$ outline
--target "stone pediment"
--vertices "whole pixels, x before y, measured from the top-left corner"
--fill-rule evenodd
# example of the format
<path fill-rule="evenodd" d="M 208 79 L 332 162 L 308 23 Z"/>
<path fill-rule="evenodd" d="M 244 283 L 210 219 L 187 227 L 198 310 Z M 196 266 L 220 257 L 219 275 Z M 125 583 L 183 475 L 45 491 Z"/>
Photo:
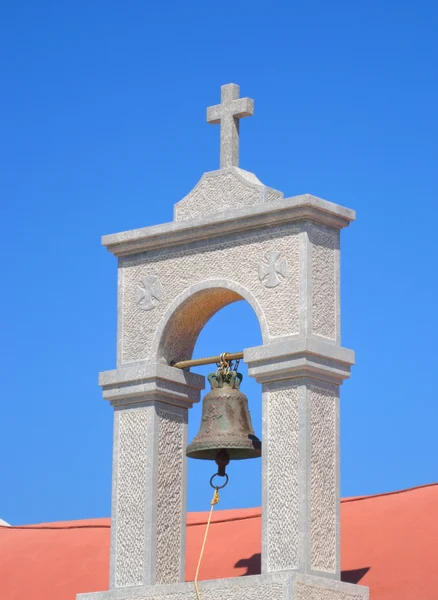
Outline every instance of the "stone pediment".
<path fill-rule="evenodd" d="M 243 208 L 255 207 L 262 204 L 283 199 L 284 193 L 263 185 L 254 174 L 234 166 L 205 173 L 191 192 L 180 201 L 175 204 L 174 211 L 174 221 L 180 221 L 205 215 Z"/>

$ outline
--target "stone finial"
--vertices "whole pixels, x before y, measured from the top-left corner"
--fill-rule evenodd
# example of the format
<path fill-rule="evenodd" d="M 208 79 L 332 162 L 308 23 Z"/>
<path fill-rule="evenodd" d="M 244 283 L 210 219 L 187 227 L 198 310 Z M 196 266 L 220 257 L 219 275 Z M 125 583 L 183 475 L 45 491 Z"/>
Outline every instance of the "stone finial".
<path fill-rule="evenodd" d="M 207 108 L 207 123 L 220 123 L 220 169 L 205 173 L 197 184 L 183 199 L 176 203 L 174 213 L 176 221 L 209 216 L 215 213 L 234 211 L 244 208 L 249 208 L 267 202 L 275 202 L 283 199 L 283 192 L 264 186 L 254 174 L 239 168 L 239 119 L 253 114 L 253 100 L 248 98 L 239 98 L 240 90 L 239 86 L 235 84 L 228 84 L 221 87 L 221 104 Z"/>
<path fill-rule="evenodd" d="M 239 98 L 240 92 L 240 87 L 232 83 L 221 87 L 221 104 L 213 106 L 207 108 L 207 123 L 216 124 L 220 123 L 220 169 L 234 166 L 239 167 L 239 119 L 244 117 L 253 115 L 254 107 L 254 101 L 249 98 Z"/>

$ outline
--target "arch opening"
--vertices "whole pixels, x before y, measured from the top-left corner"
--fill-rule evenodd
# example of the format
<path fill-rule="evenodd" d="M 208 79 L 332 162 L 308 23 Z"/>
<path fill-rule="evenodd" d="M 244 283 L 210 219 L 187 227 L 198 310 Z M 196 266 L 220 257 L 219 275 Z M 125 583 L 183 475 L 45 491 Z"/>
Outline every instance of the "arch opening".
<path fill-rule="evenodd" d="M 258 346 L 262 343 L 260 327 L 255 313 L 246 301 L 237 301 L 220 310 L 205 324 L 196 341 L 194 352 L 196 357 L 212 356 L 223 351 L 238 351 L 246 347 Z M 231 460 L 226 469 L 229 479 L 227 487 L 220 492 L 220 504 L 217 510 L 230 509 L 242 509 L 261 506 L 261 458 L 247 460 Z M 189 511 L 206 511 L 210 505 L 212 490 L 209 484 L 210 477 L 219 469 L 214 461 L 189 458 L 187 466 L 188 470 L 187 505 Z M 244 376 L 240 389 L 247 397 L 250 416 L 255 435 L 262 439 L 262 418 L 261 385 L 253 378 L 248 376 L 248 366 L 241 360 L 238 371 Z M 190 408 L 188 423 L 188 443 L 191 443 L 199 431 L 202 423 L 203 400 Z M 191 369 L 206 377 L 211 372 L 216 370 L 215 364 L 195 367 Z M 206 381 L 205 393 L 210 392 L 210 384 Z"/>
<path fill-rule="evenodd" d="M 162 319 L 151 354 L 156 357 L 157 361 L 170 365 L 180 361 L 192 358 L 195 345 L 200 333 L 208 321 L 221 309 L 233 303 L 244 300 L 250 305 L 257 318 L 263 341 L 267 340 L 267 329 L 264 315 L 255 298 L 245 289 L 235 283 L 226 283 L 222 280 L 221 282 L 210 281 L 200 285 L 192 287 L 176 299 Z"/>
<path fill-rule="evenodd" d="M 224 351 L 234 352 L 265 343 L 269 340 L 265 316 L 254 296 L 245 288 L 238 284 L 221 279 L 205 281 L 189 288 L 173 302 L 163 317 L 152 347 L 152 356 L 158 362 L 169 365 L 192 358 L 195 348 L 197 356 L 215 356 Z M 230 483 L 221 497 L 221 508 L 239 508 L 261 505 L 261 458 L 249 460 L 232 460 L 226 469 L 230 476 Z M 213 461 L 189 459 L 187 499 L 189 511 L 202 511 L 209 505 L 212 491 L 208 480 L 218 468 Z M 261 437 L 262 420 L 261 387 L 254 379 L 249 377 L 246 364 L 241 361 L 239 371 L 244 375 L 243 391 L 248 398 L 252 423 L 257 437 Z M 201 420 L 202 401 L 190 410 L 188 425 L 188 441 L 192 440 L 198 431 Z M 215 370 L 215 364 L 196 368 L 196 372 L 205 375 Z"/>

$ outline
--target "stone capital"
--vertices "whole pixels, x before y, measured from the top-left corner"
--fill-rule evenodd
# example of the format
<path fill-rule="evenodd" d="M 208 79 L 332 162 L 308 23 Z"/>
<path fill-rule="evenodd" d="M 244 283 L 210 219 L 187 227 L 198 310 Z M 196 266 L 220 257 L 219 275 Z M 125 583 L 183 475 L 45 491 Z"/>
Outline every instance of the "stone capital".
<path fill-rule="evenodd" d="M 102 388 L 104 398 L 110 401 L 113 406 L 129 405 L 157 401 L 186 408 L 191 408 L 193 404 L 199 402 L 201 390 L 205 388 L 205 378 L 200 375 L 157 363 L 139 363 L 135 365 L 126 366 L 115 370 L 99 373 L 99 384 Z"/>
<path fill-rule="evenodd" d="M 354 363 L 354 352 L 335 344 L 307 337 L 308 338 L 291 338 L 261 346 L 245 349 L 244 354 L 244 360 L 248 365 L 249 375 L 255 378 L 260 383 L 270 383 L 283 380 L 307 377 L 339 385 L 350 376 L 350 368 Z"/>

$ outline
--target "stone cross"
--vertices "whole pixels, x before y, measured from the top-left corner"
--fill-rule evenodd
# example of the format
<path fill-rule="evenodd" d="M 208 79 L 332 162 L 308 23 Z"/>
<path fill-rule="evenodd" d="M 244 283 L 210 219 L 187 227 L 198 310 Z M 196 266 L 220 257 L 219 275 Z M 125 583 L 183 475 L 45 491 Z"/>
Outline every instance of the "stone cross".
<path fill-rule="evenodd" d="M 211 124 L 220 124 L 220 168 L 222 169 L 233 166 L 239 167 L 239 119 L 248 116 L 252 116 L 254 111 L 254 103 L 252 99 L 248 98 L 239 98 L 240 92 L 240 87 L 233 83 L 221 86 L 221 104 L 213 106 L 207 108 L 207 122 Z"/>

